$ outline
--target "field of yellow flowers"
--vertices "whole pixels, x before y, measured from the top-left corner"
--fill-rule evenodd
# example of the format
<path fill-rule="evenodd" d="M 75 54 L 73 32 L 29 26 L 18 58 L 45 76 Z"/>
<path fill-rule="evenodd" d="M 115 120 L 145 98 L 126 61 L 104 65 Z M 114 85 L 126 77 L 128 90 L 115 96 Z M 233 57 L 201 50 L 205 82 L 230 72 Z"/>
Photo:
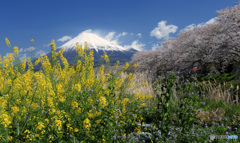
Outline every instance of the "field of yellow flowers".
<path fill-rule="evenodd" d="M 137 92 L 133 98 L 128 98 L 121 96 L 127 88 L 132 87 L 133 73 L 128 74 L 126 78 L 120 76 L 124 70 L 128 68 L 128 63 L 120 70 L 116 72 L 119 62 L 116 63 L 113 70 L 110 70 L 108 74 L 103 73 L 105 68 L 102 64 L 97 74 L 93 69 L 93 50 L 87 53 L 88 49 L 87 44 L 83 48 L 77 44 L 77 54 L 82 58 L 77 63 L 76 70 L 69 68 L 68 62 L 63 56 L 64 48 L 56 54 L 56 48 L 54 40 L 51 43 L 51 63 L 48 58 L 41 55 L 39 59 L 34 64 L 36 65 L 41 61 L 43 70 L 37 72 L 33 72 L 33 65 L 28 57 L 28 70 L 24 72 L 26 64 L 25 58 L 17 67 L 13 68 L 13 63 L 15 60 L 13 54 L 8 54 L 8 57 L 0 58 L 0 64 L 2 64 L 0 72 L 0 142 L 82 142 L 113 142 L 115 136 L 122 136 L 117 142 L 126 142 L 129 132 L 122 127 L 133 125 L 135 121 L 141 122 L 142 118 L 139 111 L 145 108 L 145 103 L 152 95 L 145 96 Z M 59 63 L 55 58 L 59 55 L 64 64 L 64 68 L 62 70 Z M 13 47 L 14 56 L 18 55 L 18 47 Z M 109 61 L 108 57 L 106 54 L 102 56 L 108 64 Z M 5 39 L 8 46 L 11 47 L 9 40 Z M 137 127 L 134 131 L 141 132 Z M 57 74 L 58 80 L 53 79 Z"/>

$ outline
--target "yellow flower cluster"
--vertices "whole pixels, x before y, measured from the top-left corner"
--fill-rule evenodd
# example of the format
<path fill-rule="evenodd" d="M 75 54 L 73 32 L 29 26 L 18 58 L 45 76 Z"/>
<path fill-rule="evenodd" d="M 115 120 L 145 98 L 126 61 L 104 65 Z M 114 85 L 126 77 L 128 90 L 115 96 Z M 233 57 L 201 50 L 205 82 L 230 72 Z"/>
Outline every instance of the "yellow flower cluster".
<path fill-rule="evenodd" d="M 107 101 L 105 97 L 103 96 L 102 95 L 99 99 L 100 105 L 102 105 L 104 108 L 107 104 L 106 101 Z"/>
<path fill-rule="evenodd" d="M 86 118 L 83 123 L 84 124 L 84 128 L 88 130 L 90 130 L 91 124 L 89 119 L 87 118 Z"/>
<path fill-rule="evenodd" d="M 43 122 L 38 122 L 38 125 L 36 129 L 37 129 L 41 130 L 45 127 Z"/>
<path fill-rule="evenodd" d="M 27 142 L 34 142 L 38 140 L 45 142 L 53 142 L 56 138 L 61 140 L 63 131 L 65 124 L 67 127 L 67 135 L 79 135 L 84 130 L 90 131 L 95 124 L 103 123 L 103 125 L 107 125 L 108 121 L 100 119 L 99 115 L 105 115 L 102 109 L 109 111 L 111 117 L 123 126 L 128 118 L 124 116 L 127 114 L 119 114 L 122 113 L 126 113 L 126 107 L 131 98 L 125 98 L 120 100 L 118 96 L 112 97 L 112 92 L 119 93 L 119 89 L 129 81 L 134 79 L 133 74 L 128 74 L 127 78 L 117 77 L 110 83 L 116 88 L 112 91 L 107 88 L 110 74 L 119 75 L 130 66 L 127 62 L 124 67 L 116 74 L 110 71 L 106 77 L 103 64 L 100 68 L 96 76 L 93 68 L 94 64 L 93 59 L 94 61 L 93 51 L 91 51 L 87 54 L 88 47 L 86 42 L 84 46 L 84 50 L 76 43 L 78 57 L 79 55 L 82 59 L 77 61 L 76 69 L 68 68 L 68 62 L 63 56 L 63 49 L 56 54 L 56 46 L 54 40 L 51 41 L 51 54 L 54 64 L 50 63 L 47 56 L 41 56 L 36 60 L 34 64 L 37 65 L 41 62 L 43 69 L 37 72 L 33 72 L 33 65 L 30 58 L 28 58 L 28 71 L 24 71 L 26 64 L 25 58 L 21 63 L 20 70 L 14 70 L 12 63 L 15 60 L 12 54 L 8 54 L 8 58 L 3 57 L 4 61 L 0 58 L 0 63 L 4 65 L 0 72 L 0 84 L 0 93 L 4 96 L 0 96 L 0 126 L 4 128 L 3 131 L 0 127 L 0 134 L 2 134 L 4 129 L 8 128 L 12 134 L 16 132 L 13 130 L 12 125 L 19 123 L 23 123 L 23 121 L 29 121 L 23 129 L 21 125 L 19 130 L 23 130 L 22 139 Z M 140 106 L 146 106 L 142 101 L 145 96 L 138 93 L 134 96 L 137 100 L 141 101 Z M 62 70 L 60 65 L 56 58 L 56 57 L 60 56 L 65 68 Z M 110 62 L 108 56 L 105 52 L 102 58 L 106 59 L 106 63 Z M 95 141 L 95 137 L 89 132 L 88 137 Z M 113 72 L 119 67 L 119 61 L 115 64 Z M 18 54 L 18 47 L 14 47 L 13 50 L 16 55 Z M 13 137 L 9 135 L 8 140 L 13 142 Z M 5 39 L 7 45 L 11 46 L 9 40 Z M 111 103 L 112 106 L 107 107 L 108 103 Z M 146 99 L 151 98 L 150 94 Z M 107 131 L 104 135 L 108 136 Z M 91 96 L 85 94 L 87 93 L 91 94 Z M 129 86 L 133 85 L 132 81 Z M 114 123 L 109 126 L 113 127 Z M 74 121 L 78 118 L 78 122 Z M 108 140 L 105 138 L 103 142 Z M 92 106 L 91 110 L 88 108 Z M 140 120 L 141 118 L 136 118 L 134 118 Z M 124 106 L 119 106 L 121 104 Z M 119 108 L 114 108 L 116 106 Z"/>
<path fill-rule="evenodd" d="M 123 68 L 125 70 L 129 67 L 129 63 L 127 62 L 126 62 Z M 130 72 L 130 74 L 131 74 L 131 73 Z"/>
<path fill-rule="evenodd" d="M 16 46 L 12 49 L 14 50 L 14 54 L 17 55 L 18 53 L 18 47 Z"/>
<path fill-rule="evenodd" d="M 10 40 L 9 42 L 8 38 L 5 38 L 5 41 L 8 46 L 10 45 Z"/>
<path fill-rule="evenodd" d="M 109 59 L 108 54 L 107 56 L 106 51 L 103 56 L 101 56 L 104 60 L 105 58 L 105 60 L 108 64 L 110 62 Z"/>
<path fill-rule="evenodd" d="M 12 115 L 16 114 L 19 110 L 20 109 L 16 106 L 15 106 L 13 107 L 12 108 Z"/>
<path fill-rule="evenodd" d="M 133 65 L 134 68 L 138 67 L 138 63 L 137 63 Z"/>
<path fill-rule="evenodd" d="M 78 108 L 78 104 L 75 100 L 73 103 L 72 101 L 72 107 L 74 108 Z"/>
<path fill-rule="evenodd" d="M 1 119 L 1 123 L 5 128 L 9 126 L 11 122 L 10 115 L 9 117 L 6 113 L 2 113 L 4 114 L 1 114 L 0 119 Z"/>

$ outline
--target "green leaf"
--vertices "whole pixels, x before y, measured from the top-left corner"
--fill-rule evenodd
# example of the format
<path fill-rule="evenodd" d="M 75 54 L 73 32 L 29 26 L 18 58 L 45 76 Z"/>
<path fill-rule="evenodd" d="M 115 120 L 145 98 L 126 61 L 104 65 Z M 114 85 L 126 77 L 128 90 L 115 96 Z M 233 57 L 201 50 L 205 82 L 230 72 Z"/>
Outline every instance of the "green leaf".
<path fill-rule="evenodd" d="M 19 136 L 20 132 L 19 126 L 19 122 L 17 125 L 17 136 Z"/>

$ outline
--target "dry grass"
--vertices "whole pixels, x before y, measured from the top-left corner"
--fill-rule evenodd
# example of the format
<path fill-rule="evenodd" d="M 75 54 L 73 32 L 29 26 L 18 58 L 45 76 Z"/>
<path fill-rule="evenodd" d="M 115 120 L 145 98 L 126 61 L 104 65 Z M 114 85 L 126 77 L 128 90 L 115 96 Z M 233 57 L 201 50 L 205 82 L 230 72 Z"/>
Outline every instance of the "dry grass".
<path fill-rule="evenodd" d="M 213 82 L 212 84 L 209 80 L 206 84 L 206 82 L 203 82 L 204 87 L 202 91 L 202 93 L 204 93 L 207 97 L 208 98 L 212 100 L 218 101 L 222 101 L 227 104 L 239 104 L 238 93 L 238 89 L 239 91 L 238 85 L 236 91 L 234 91 L 235 95 L 231 94 L 234 92 L 230 91 L 233 89 L 233 86 L 229 87 L 231 88 L 226 88 L 226 84 L 224 81 L 223 89 L 222 89 L 220 84 L 217 85 L 215 80 L 214 84 Z M 235 97 L 236 100 L 234 100 L 234 95 Z"/>

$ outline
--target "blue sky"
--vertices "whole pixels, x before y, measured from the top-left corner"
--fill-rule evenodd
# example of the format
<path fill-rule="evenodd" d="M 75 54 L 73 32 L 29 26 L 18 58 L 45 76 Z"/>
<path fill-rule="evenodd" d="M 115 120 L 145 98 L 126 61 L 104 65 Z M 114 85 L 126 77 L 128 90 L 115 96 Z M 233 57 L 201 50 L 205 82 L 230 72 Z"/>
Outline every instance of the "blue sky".
<path fill-rule="evenodd" d="M 83 31 L 90 30 L 100 36 L 109 40 L 116 40 L 120 46 L 132 45 L 139 47 L 143 50 L 151 50 L 160 45 L 164 38 L 171 37 L 176 37 L 179 32 L 187 27 L 194 27 L 198 25 L 203 25 L 210 20 L 218 16 L 215 10 L 220 10 L 233 5 L 238 1 L 230 0 L 89 0 L 85 1 L 79 0 L 7 0 L 0 0 L 0 53 L 2 57 L 11 52 L 5 43 L 5 36 L 10 40 L 12 46 L 18 46 L 19 50 L 20 50 L 19 55 L 22 59 L 30 56 L 29 51 L 31 44 L 31 39 L 35 39 L 33 44 L 36 58 L 41 54 L 45 54 L 51 51 L 49 44 L 53 38 L 56 42 L 57 47 L 61 46 L 69 40 L 75 37 Z"/>

